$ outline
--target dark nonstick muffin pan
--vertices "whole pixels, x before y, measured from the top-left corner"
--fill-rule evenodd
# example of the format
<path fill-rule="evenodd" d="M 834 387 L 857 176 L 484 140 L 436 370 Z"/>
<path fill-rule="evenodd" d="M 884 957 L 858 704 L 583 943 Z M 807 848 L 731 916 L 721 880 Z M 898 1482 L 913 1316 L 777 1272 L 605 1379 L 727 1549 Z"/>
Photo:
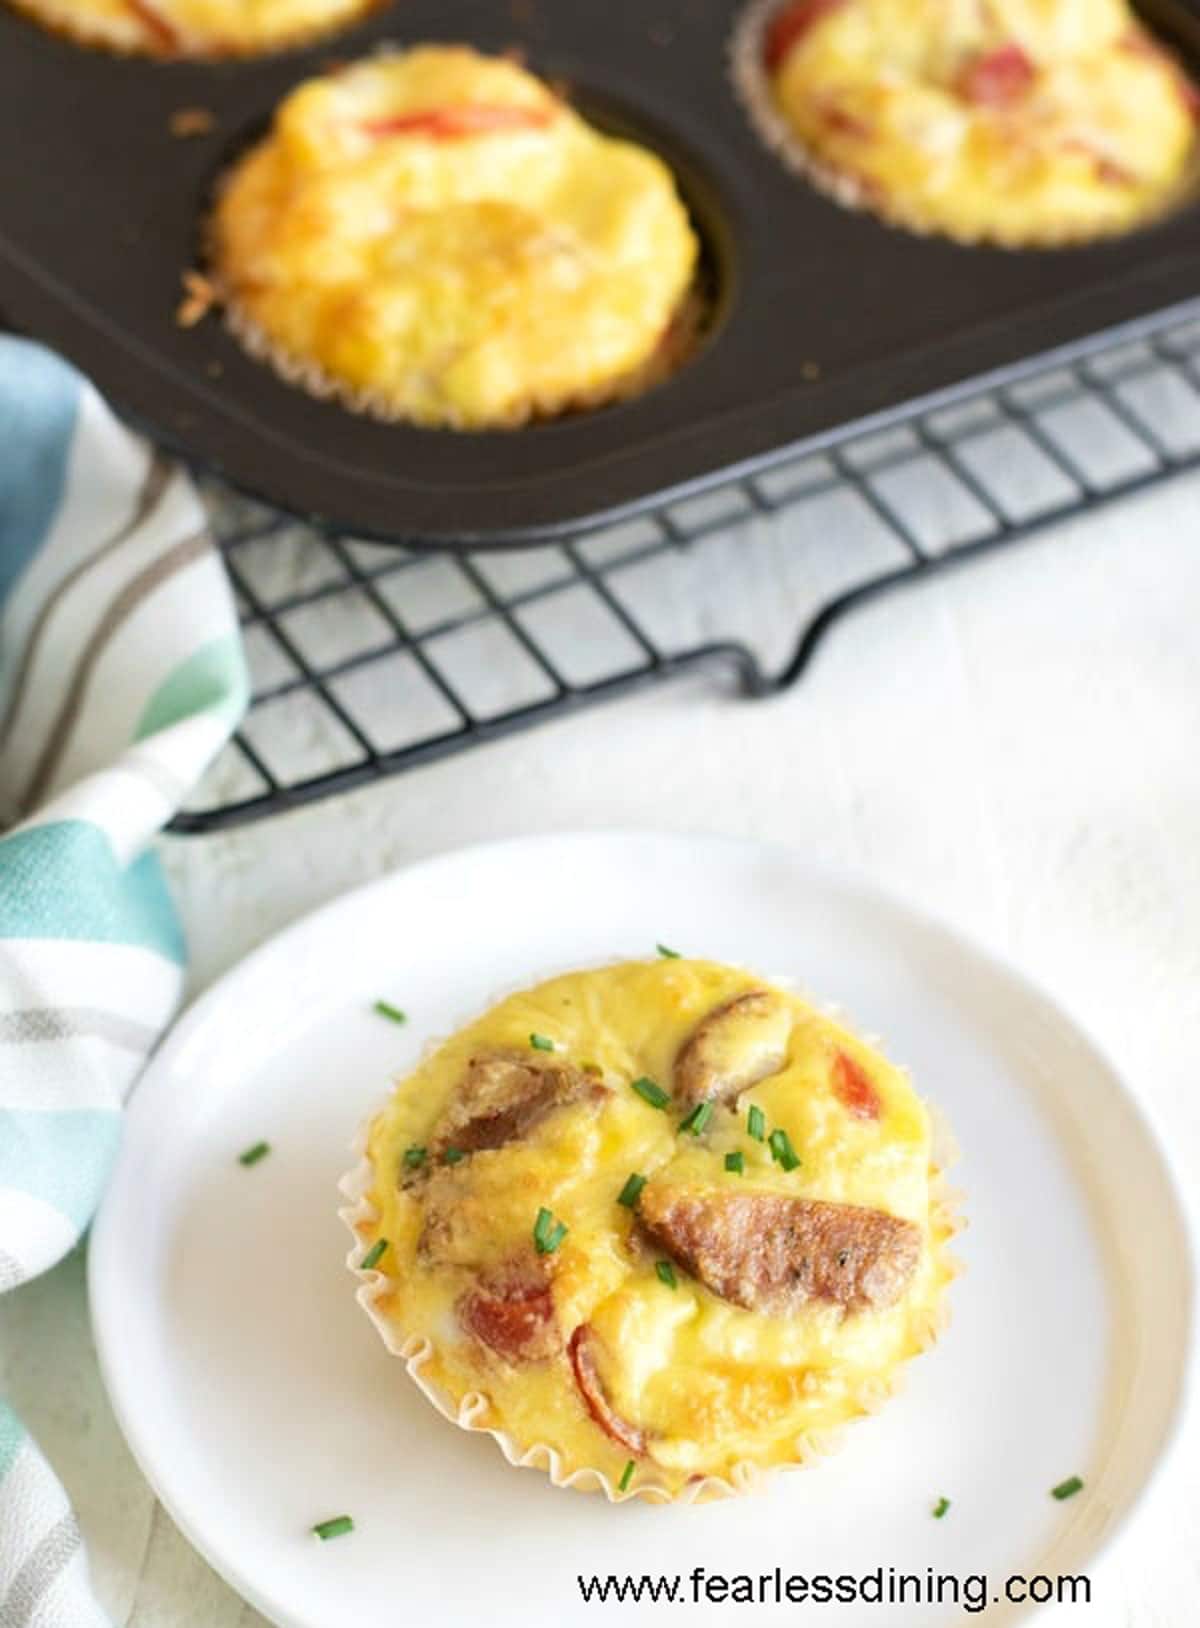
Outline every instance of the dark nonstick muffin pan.
<path fill-rule="evenodd" d="M 728 80 L 727 43 L 740 8 L 726 0 L 473 0 L 399 0 L 366 21 L 306 49 L 237 63 L 158 63 L 81 49 L 6 11 L 0 17 L 0 309 L 11 324 L 54 345 L 84 369 L 116 406 L 153 435 L 276 505 L 366 535 L 432 544 L 518 544 L 556 538 L 766 466 L 843 430 L 1058 347 L 1069 347 L 1194 295 L 1200 287 L 1200 204 L 1125 238 L 1067 250 L 1016 253 L 914 236 L 840 208 L 788 172 L 756 135 Z M 216 176 L 262 130 L 287 90 L 334 59 L 348 60 L 383 42 L 464 41 L 486 49 L 520 48 L 534 72 L 563 83 L 586 116 L 655 147 L 673 165 L 706 245 L 712 298 L 709 332 L 698 354 L 671 379 L 636 400 L 515 431 L 464 434 L 379 423 L 306 395 L 245 354 L 215 314 L 189 330 L 176 323 L 182 271 L 198 262 L 201 223 Z M 1186 0 L 1146 0 L 1143 17 L 1196 70 L 1200 63 L 1200 20 Z M 170 135 L 171 114 L 198 106 L 215 115 L 211 134 L 186 140 Z"/>

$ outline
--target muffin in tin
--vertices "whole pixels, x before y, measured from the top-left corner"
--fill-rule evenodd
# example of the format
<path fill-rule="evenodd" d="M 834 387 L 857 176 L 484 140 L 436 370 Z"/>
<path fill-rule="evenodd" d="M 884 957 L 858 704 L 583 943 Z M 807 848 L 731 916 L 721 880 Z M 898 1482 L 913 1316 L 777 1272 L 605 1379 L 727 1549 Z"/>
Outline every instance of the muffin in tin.
<path fill-rule="evenodd" d="M 757 61 L 740 63 L 742 80 L 782 149 L 845 202 L 866 206 L 894 222 L 969 242 L 990 241 L 1010 246 L 1055 246 L 1122 232 L 1163 214 L 1185 194 L 1195 175 L 1197 92 L 1178 61 L 1149 35 L 1123 0 L 786 0 L 758 10 L 753 48 Z"/>
<path fill-rule="evenodd" d="M 636 393 L 675 366 L 688 340 L 698 265 L 698 241 L 670 170 L 655 153 L 599 132 L 518 62 L 452 46 L 425 46 L 379 55 L 304 83 L 284 101 L 266 138 L 236 163 L 221 186 L 211 225 L 211 275 L 237 334 L 298 384 L 382 417 L 467 429 L 506 428 Z"/>
<path fill-rule="evenodd" d="M 79 43 L 161 58 L 215 58 L 266 53 L 299 44 L 347 26 L 378 7 L 382 0 L 8 0 L 11 4 L 50 29 L 76 39 Z"/>
<path fill-rule="evenodd" d="M 945 1247 L 953 1226 L 929 1113 L 906 1076 L 858 1037 L 796 996 L 739 969 L 698 959 L 630 962 L 561 976 L 510 997 L 429 1054 L 363 1132 L 363 1162 L 344 1182 L 362 1302 L 385 1339 L 438 1407 L 464 1427 L 491 1432 L 512 1463 L 547 1468 L 556 1484 L 660 1501 L 706 1498 L 746 1488 L 765 1470 L 799 1464 L 832 1445 L 840 1426 L 883 1403 L 904 1364 L 939 1332 L 952 1266 Z"/>

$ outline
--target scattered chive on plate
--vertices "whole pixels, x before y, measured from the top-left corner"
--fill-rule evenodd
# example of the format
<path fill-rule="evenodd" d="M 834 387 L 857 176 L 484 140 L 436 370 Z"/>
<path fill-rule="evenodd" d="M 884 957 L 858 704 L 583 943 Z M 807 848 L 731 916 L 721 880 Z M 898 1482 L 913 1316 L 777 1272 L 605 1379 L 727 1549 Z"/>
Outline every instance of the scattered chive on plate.
<path fill-rule="evenodd" d="M 348 1515 L 342 1515 L 316 1523 L 311 1529 L 312 1533 L 323 1542 L 350 1533 L 354 1531 L 354 1520 Z"/>

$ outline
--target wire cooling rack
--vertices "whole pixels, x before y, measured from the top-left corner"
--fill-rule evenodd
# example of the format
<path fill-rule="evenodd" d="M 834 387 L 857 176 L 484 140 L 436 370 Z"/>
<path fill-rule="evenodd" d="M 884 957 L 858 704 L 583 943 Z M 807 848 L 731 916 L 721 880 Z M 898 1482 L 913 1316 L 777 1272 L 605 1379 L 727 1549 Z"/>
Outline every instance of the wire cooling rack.
<path fill-rule="evenodd" d="M 586 537 L 514 553 L 430 554 L 321 530 L 243 499 L 211 480 L 202 484 L 238 600 L 254 696 L 249 716 L 172 828 L 187 833 L 231 826 L 389 775 L 698 668 L 724 671 L 745 696 L 762 697 L 794 685 L 833 624 L 869 598 L 1200 464 L 1200 315 L 1176 313 L 1140 334 L 1068 365 L 1045 366 L 1006 388 L 979 389 L 941 410 L 915 412 L 901 423 Z"/>

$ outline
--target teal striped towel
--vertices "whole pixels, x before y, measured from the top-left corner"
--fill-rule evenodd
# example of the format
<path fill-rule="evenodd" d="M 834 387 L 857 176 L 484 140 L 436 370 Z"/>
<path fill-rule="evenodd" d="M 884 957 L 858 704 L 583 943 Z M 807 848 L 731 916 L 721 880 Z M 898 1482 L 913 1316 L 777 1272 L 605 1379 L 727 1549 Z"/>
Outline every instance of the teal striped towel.
<path fill-rule="evenodd" d="M 119 424 L 89 385 L 62 361 L 27 341 L 0 335 L 0 1270 L 0 1291 L 12 1289 L 55 1264 L 79 1240 L 95 1209 L 116 1151 L 123 1101 L 181 998 L 184 946 L 156 859 L 147 847 L 226 739 L 244 706 L 247 687 L 231 592 L 205 528 L 204 510 L 185 475 Z M 79 1533 L 60 1485 L 12 1413 L 0 1400 L 0 1628 L 92 1628 L 106 1621 L 90 1592 Z"/>

